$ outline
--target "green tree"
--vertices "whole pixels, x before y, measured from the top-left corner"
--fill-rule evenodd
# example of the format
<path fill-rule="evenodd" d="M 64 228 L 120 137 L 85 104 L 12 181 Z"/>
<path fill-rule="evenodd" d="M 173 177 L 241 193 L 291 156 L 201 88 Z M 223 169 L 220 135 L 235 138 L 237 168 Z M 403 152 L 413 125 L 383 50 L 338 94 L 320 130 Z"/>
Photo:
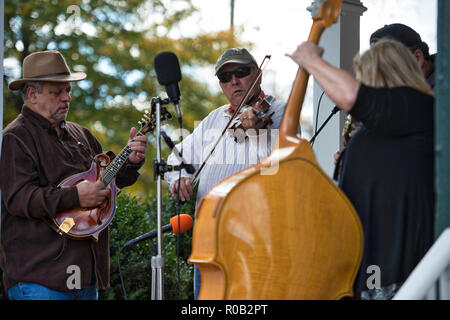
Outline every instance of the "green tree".
<path fill-rule="evenodd" d="M 175 39 L 170 33 L 197 10 L 189 0 L 138 0 L 120 1 L 106 0 L 60 1 L 54 0 L 20 1 L 5 0 L 5 59 L 6 63 L 4 85 L 21 76 L 20 70 L 24 57 L 33 52 L 51 49 L 59 50 L 65 57 L 72 71 L 87 72 L 87 79 L 73 84 L 71 109 L 68 120 L 77 122 L 89 128 L 100 139 L 104 149 L 118 153 L 125 145 L 129 135 L 129 129 L 137 124 L 141 117 L 143 109 L 149 109 L 151 97 L 159 96 L 165 90 L 158 84 L 153 64 L 154 56 L 163 51 L 172 51 L 179 57 L 183 78 L 180 84 L 184 109 L 184 127 L 191 131 L 195 120 L 200 120 L 215 107 L 226 102 L 222 95 L 213 91 L 202 81 L 195 77 L 195 69 L 214 64 L 220 54 L 229 47 L 241 45 L 229 31 L 213 33 L 200 33 L 195 37 Z M 155 156 L 154 144 L 150 143 L 147 154 L 147 162 L 141 170 L 141 178 L 128 190 L 144 196 L 154 190 L 152 160 Z M 4 90 L 4 123 L 5 127 L 20 111 L 23 102 L 18 93 Z M 163 148 L 163 157 L 167 156 L 170 150 Z M 176 119 L 168 124 L 177 128 Z M 154 137 L 150 135 L 148 140 L 154 143 Z"/>

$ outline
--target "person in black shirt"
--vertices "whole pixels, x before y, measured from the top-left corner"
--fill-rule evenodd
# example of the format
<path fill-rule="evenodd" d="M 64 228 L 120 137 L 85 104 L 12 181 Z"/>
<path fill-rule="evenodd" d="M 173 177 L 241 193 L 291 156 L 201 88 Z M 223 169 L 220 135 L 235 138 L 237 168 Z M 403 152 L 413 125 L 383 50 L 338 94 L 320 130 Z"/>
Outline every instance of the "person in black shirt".
<path fill-rule="evenodd" d="M 435 81 L 435 54 L 430 54 L 428 45 L 415 30 L 410 27 L 400 23 L 395 23 L 386 25 L 372 33 L 369 42 L 371 46 L 372 46 L 380 40 L 383 39 L 392 39 L 400 42 L 408 48 L 415 57 L 426 80 L 432 89 L 434 89 Z M 346 146 L 351 135 L 353 135 L 356 129 L 360 126 L 352 117 L 348 116 L 344 128 L 344 146 Z M 335 163 L 336 164 L 341 152 L 342 151 L 336 151 L 334 155 Z"/>
<path fill-rule="evenodd" d="M 339 185 L 353 204 L 361 220 L 364 232 L 364 249 L 361 267 L 355 281 L 354 289 L 356 297 L 364 299 L 390 299 L 405 280 L 433 243 L 434 205 L 435 198 L 434 193 L 433 115 L 434 93 L 424 78 L 416 59 L 404 45 L 392 40 L 380 40 L 368 51 L 354 59 L 355 78 L 346 71 L 333 67 L 321 58 L 323 49 L 310 42 L 301 43 L 290 57 L 312 75 L 331 100 L 363 125 L 351 138 L 345 151 L 341 157 L 343 161 Z"/>

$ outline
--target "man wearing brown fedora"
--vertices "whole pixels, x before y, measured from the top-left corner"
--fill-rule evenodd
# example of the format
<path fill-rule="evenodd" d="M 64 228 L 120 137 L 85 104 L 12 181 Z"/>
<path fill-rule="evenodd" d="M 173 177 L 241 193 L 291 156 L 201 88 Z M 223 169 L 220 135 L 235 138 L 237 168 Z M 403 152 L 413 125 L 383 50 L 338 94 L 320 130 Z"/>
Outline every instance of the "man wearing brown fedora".
<path fill-rule="evenodd" d="M 72 73 L 59 51 L 44 51 L 31 54 L 23 60 L 23 77 L 9 84 L 10 90 L 20 90 L 24 102 L 20 115 L 4 129 L 0 167 L 0 186 L 2 194 L 0 257 L 0 266 L 3 272 L 3 283 L 9 299 L 28 299 L 33 300 L 52 299 L 98 299 L 97 289 L 106 289 L 109 285 L 109 235 L 107 229 L 101 232 L 97 241 L 90 239 L 73 239 L 57 233 L 52 226 L 51 218 L 55 218 L 59 212 L 70 209 L 95 207 L 104 202 L 109 192 L 101 181 L 91 182 L 85 180 L 73 186 L 61 188 L 56 186 L 65 178 L 88 170 L 95 155 L 103 152 L 100 143 L 87 129 L 66 119 L 71 99 L 71 82 L 84 80 L 87 74 L 80 72 Z M 128 144 L 132 151 L 126 163 L 116 176 L 116 184 L 120 188 L 133 184 L 139 176 L 138 170 L 145 160 L 146 136 L 136 136 L 136 129 L 132 127 Z"/>

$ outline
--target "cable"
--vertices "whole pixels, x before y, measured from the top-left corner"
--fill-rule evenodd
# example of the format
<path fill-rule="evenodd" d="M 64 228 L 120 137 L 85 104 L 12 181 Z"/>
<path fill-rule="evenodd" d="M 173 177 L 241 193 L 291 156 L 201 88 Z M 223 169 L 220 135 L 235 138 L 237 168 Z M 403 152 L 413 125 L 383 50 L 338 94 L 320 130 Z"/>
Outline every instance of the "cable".
<path fill-rule="evenodd" d="M 123 292 L 124 301 L 125 300 L 127 300 L 127 295 L 124 283 L 123 278 L 122 272 L 120 264 L 120 256 L 121 252 L 124 247 L 122 247 L 119 249 L 118 256 L 118 263 L 119 275 Z"/>
<path fill-rule="evenodd" d="M 316 117 L 315 125 L 314 130 L 314 136 L 317 132 L 317 128 L 319 115 L 320 106 L 322 98 L 325 92 L 323 90 L 321 94 L 322 95 L 320 95 L 317 108 Z"/>
<path fill-rule="evenodd" d="M 182 286 L 181 282 L 180 265 L 180 248 L 181 236 L 179 231 L 177 234 L 176 254 L 177 258 L 177 277 L 179 293 L 179 299 L 182 300 Z M 181 174 L 182 169 L 180 169 L 179 172 L 178 187 L 177 198 L 176 213 L 178 217 L 178 226 L 180 226 L 180 204 L 181 206 L 180 199 Z M 180 135 L 181 137 L 183 125 L 182 124 L 182 118 L 180 117 L 178 118 L 180 130 Z M 181 143 L 180 151 L 180 155 L 182 158 L 183 154 L 183 143 Z"/>
<path fill-rule="evenodd" d="M 124 300 L 127 300 L 127 295 L 125 285 L 123 278 L 122 270 L 120 264 L 120 257 L 122 250 L 129 246 L 126 244 L 119 249 L 118 256 L 117 264 L 118 263 L 119 274 Z M 151 242 L 151 256 L 154 257 L 157 255 L 157 246 L 152 240 Z M 177 228 L 181 229 L 180 227 L 180 223 L 178 225 L 179 227 Z"/>
<path fill-rule="evenodd" d="M 319 116 L 320 104 L 322 100 L 322 98 L 325 93 L 325 91 L 322 91 L 321 95 L 320 93 L 319 102 L 317 104 L 316 121 L 315 125 L 314 126 L 314 132 L 313 136 L 310 141 L 311 143 L 311 147 L 315 146 L 314 145 L 314 142 L 317 135 L 317 125 L 319 121 Z"/>
<path fill-rule="evenodd" d="M 318 130 L 313 136 L 310 140 L 311 145 L 313 145 L 315 140 L 318 135 L 322 130 L 328 122 L 332 117 L 335 114 L 339 111 L 341 110 L 335 105 L 330 114 Z"/>
<path fill-rule="evenodd" d="M 177 255 L 177 276 L 178 280 L 179 296 L 180 300 L 182 300 L 182 289 L 180 269 L 180 233 L 182 232 L 177 232 L 176 257 Z M 122 270 L 120 264 L 120 257 L 122 250 L 126 247 L 121 247 L 119 250 L 117 264 L 118 262 L 119 275 L 121 283 L 123 294 L 124 300 L 127 300 L 127 295 L 125 286 L 123 278 Z M 179 172 L 178 186 L 177 199 L 176 212 L 178 219 L 178 229 L 181 225 L 180 212 L 180 207 L 181 203 L 179 199 L 180 192 L 181 172 L 181 168 Z M 182 132 L 182 119 L 179 117 L 180 133 Z M 181 144 L 180 154 L 182 158 L 183 150 L 183 144 Z M 154 249 L 152 244 L 152 255 L 154 254 L 153 249 Z"/>

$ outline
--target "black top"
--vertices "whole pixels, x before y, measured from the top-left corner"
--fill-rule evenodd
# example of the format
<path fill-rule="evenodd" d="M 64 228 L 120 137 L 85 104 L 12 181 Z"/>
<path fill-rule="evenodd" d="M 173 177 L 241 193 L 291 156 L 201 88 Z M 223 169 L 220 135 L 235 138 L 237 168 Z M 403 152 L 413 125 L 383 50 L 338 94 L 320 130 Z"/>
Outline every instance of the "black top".
<path fill-rule="evenodd" d="M 379 266 L 381 287 L 403 282 L 422 258 L 433 242 L 434 210 L 434 197 L 433 110 L 434 98 L 410 87 L 384 88 L 371 88 L 361 84 L 355 104 L 350 113 L 357 120 L 362 122 L 363 126 L 351 139 L 344 155 L 342 171 L 339 180 L 339 185 L 352 202 L 361 219 L 364 232 L 364 251 L 361 267 L 355 282 L 355 293 L 358 297 L 362 291 L 368 290 L 367 279 L 372 284 L 376 283 L 372 277 L 375 273 L 372 265 Z"/>

